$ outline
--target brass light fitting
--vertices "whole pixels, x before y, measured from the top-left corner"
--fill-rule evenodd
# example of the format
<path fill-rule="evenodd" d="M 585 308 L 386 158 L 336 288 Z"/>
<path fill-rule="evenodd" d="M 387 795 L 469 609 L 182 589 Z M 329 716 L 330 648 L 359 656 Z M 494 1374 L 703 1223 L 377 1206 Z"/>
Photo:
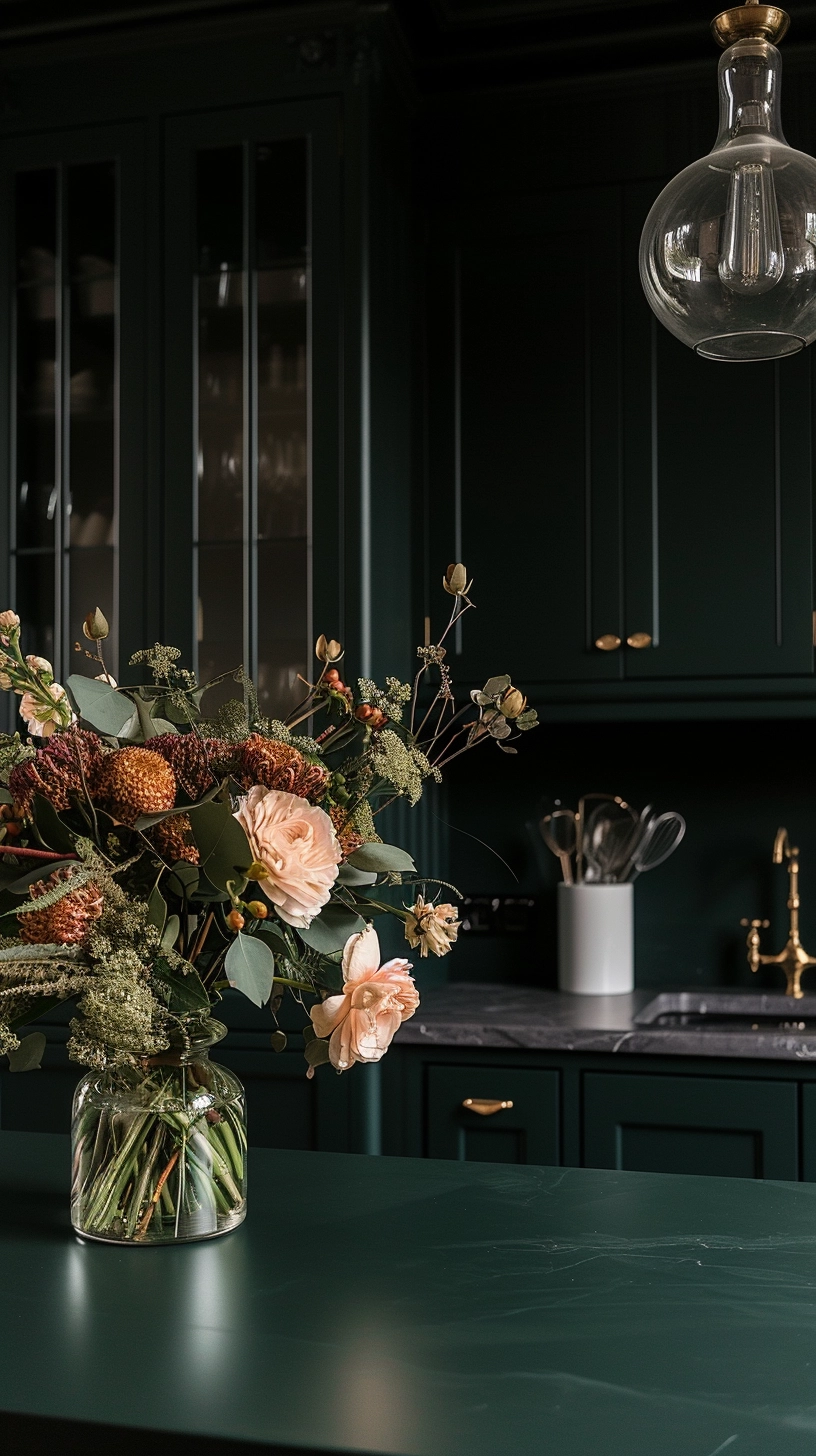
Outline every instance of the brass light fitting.
<path fill-rule="evenodd" d="M 725 49 L 740 39 L 761 39 L 775 44 L 783 38 L 790 25 L 790 18 L 786 12 L 778 7 L 759 3 L 759 0 L 748 0 L 745 5 L 732 8 L 719 14 L 711 23 L 711 30 L 718 43 Z"/>
<path fill-rule="evenodd" d="M 801 977 L 804 970 L 816 965 L 816 958 L 809 956 L 802 946 L 799 934 L 799 917 L 800 901 L 798 889 L 799 859 L 799 849 L 791 846 L 786 828 L 779 828 L 776 834 L 772 858 L 774 864 L 782 864 L 784 859 L 788 860 L 789 890 L 787 905 L 790 916 L 788 941 L 782 951 L 775 955 L 760 953 L 760 930 L 768 927 L 768 920 L 742 919 L 741 926 L 750 928 L 746 943 L 748 948 L 747 959 L 753 973 L 762 965 L 777 965 L 784 970 L 786 977 L 786 995 L 798 999 L 802 997 Z"/>

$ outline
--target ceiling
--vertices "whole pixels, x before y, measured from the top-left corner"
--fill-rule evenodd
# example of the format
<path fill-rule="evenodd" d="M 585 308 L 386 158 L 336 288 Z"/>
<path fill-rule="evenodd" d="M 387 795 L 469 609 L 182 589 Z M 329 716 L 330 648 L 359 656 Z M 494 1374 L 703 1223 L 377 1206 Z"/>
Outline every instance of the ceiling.
<path fill-rule="evenodd" d="M 552 78 L 599 77 L 624 71 L 712 60 L 715 52 L 709 29 L 717 0 L 595 0 L 391 0 L 414 57 L 419 85 L 426 91 L 456 90 L 539 82 Z M 287 14 L 295 18 L 310 10 L 319 15 L 332 7 L 312 0 L 0 0 L 0 41 L 8 45 L 46 35 L 91 34 L 189 18 L 259 12 Z M 791 3 L 792 27 L 784 49 L 816 45 L 816 3 Z M 359 10 L 383 8 L 382 0 L 359 0 Z"/>

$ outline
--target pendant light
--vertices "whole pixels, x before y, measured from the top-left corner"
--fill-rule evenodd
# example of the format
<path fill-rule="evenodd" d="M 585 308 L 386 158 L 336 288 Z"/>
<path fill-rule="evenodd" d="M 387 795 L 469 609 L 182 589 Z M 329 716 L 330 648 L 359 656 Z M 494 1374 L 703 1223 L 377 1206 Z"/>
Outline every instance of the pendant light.
<path fill-rule="evenodd" d="M 783 9 L 751 1 L 721 14 L 711 23 L 714 36 L 725 49 L 719 65 L 720 128 L 713 150 L 675 177 L 658 197 L 646 221 L 640 244 L 640 277 L 650 306 L 665 327 L 705 358 L 738 362 L 780 358 L 797 352 L 816 338 L 816 160 L 787 146 L 779 117 L 781 58 L 773 42 L 782 38 L 790 22 Z"/>

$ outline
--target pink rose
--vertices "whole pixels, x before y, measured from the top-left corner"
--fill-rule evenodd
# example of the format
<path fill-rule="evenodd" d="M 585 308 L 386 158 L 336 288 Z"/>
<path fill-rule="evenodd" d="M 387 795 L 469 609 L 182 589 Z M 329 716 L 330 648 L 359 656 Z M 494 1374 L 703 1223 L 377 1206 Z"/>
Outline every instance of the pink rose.
<path fill-rule="evenodd" d="M 329 1058 L 338 1071 L 346 1070 L 355 1062 L 377 1062 L 383 1056 L 400 1024 L 413 1015 L 419 1004 L 419 998 L 407 960 L 393 959 L 380 968 L 380 949 L 378 937 L 373 927 L 367 926 L 365 930 L 350 937 L 344 949 L 342 966 L 345 983 L 343 993 L 329 997 L 321 1004 L 311 1008 L 310 1015 L 316 1035 L 329 1038 Z"/>
<path fill-rule="evenodd" d="M 331 819 L 323 810 L 300 797 L 283 791 L 254 786 L 240 801 L 235 816 L 245 830 L 253 855 L 268 868 L 268 877 L 258 882 L 285 922 L 297 928 L 306 928 L 329 899 L 337 876 L 342 853 Z"/>

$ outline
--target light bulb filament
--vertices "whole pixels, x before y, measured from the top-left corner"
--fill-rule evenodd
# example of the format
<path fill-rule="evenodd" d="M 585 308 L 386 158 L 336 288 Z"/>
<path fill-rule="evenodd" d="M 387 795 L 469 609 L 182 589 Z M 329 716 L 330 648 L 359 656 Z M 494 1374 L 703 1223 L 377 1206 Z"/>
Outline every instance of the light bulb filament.
<path fill-rule="evenodd" d="M 767 162 L 752 161 L 737 164 L 733 170 L 730 183 L 721 258 L 718 271 L 722 283 L 733 292 L 743 295 L 759 295 L 774 287 L 784 275 L 785 263 L 781 229 L 771 166 Z"/>

